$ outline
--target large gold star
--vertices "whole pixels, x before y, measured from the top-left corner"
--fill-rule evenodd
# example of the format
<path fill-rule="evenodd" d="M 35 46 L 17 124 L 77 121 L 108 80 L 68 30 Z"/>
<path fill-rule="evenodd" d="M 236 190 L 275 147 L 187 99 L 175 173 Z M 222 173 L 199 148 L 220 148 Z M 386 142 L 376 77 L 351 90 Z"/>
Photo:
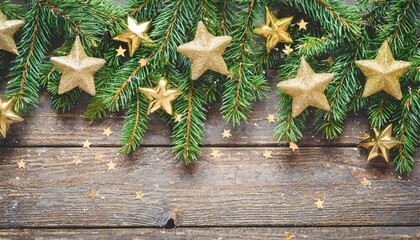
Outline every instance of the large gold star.
<path fill-rule="evenodd" d="M 293 40 L 290 34 L 286 31 L 292 21 L 293 17 L 288 17 L 279 19 L 271 13 L 267 6 L 266 9 L 266 24 L 255 29 L 254 28 L 254 33 L 267 38 L 266 48 L 268 53 L 272 49 L 279 43 L 293 43 Z"/>
<path fill-rule="evenodd" d="M 0 9 L 0 49 L 16 54 L 18 54 L 18 52 L 15 41 L 14 42 L 13 36 L 16 32 L 19 29 L 24 25 L 24 21 L 20 20 L 7 20 L 5 16 Z"/>
<path fill-rule="evenodd" d="M 392 137 L 392 124 L 391 124 L 385 128 L 382 132 L 377 131 L 379 130 L 374 129 L 375 136 L 373 139 L 367 140 L 367 139 L 359 143 L 359 146 L 367 149 L 370 150 L 368 155 L 367 160 L 370 161 L 379 156 L 380 156 L 387 162 L 389 162 L 389 158 L 390 150 L 395 147 L 403 143 L 401 143 L 401 142 L 396 139 Z"/>
<path fill-rule="evenodd" d="M 223 53 L 233 38 L 229 36 L 224 36 L 216 37 L 210 34 L 207 30 L 203 22 L 200 21 L 198 25 L 194 40 L 185 44 L 178 46 L 177 50 L 182 54 L 191 60 L 191 76 L 192 80 L 198 79 L 205 71 L 210 70 L 226 75 L 229 73 L 227 66 L 222 56 Z"/>
<path fill-rule="evenodd" d="M 387 41 L 385 40 L 382 45 L 377 54 L 376 58 L 373 60 L 362 60 L 356 61 L 356 64 L 366 77 L 366 82 L 363 94 L 363 97 L 367 97 L 376 93 L 382 90 L 401 101 L 402 95 L 399 79 L 411 66 L 411 62 L 400 61 L 396 61 L 393 56 L 390 48 Z"/>
<path fill-rule="evenodd" d="M 136 20 L 129 16 L 127 19 L 127 24 L 128 28 L 126 32 L 115 37 L 112 39 L 119 41 L 127 43 L 130 57 L 132 57 L 136 51 L 140 46 L 142 42 L 152 42 L 152 40 L 148 35 L 147 33 L 150 27 L 151 23 L 151 21 L 144 22 L 139 24 L 136 21 Z"/>
<path fill-rule="evenodd" d="M 148 114 L 150 114 L 161 108 L 169 114 L 171 115 L 173 114 L 172 105 L 172 101 L 174 101 L 181 93 L 182 92 L 176 89 L 168 89 L 167 86 L 167 82 L 163 77 L 159 82 L 156 88 L 153 89 L 149 88 L 139 88 L 142 93 L 149 99 Z"/>
<path fill-rule="evenodd" d="M 0 99 L 0 134 L 5 138 L 6 138 L 8 130 L 9 130 L 11 124 L 24 121 L 23 120 L 23 118 L 22 118 L 13 111 L 13 101 L 12 99 L 8 100 L 10 101 L 4 102 Z"/>
<path fill-rule="evenodd" d="M 280 82 L 277 86 L 281 89 L 287 94 L 293 97 L 292 108 L 292 117 L 296 117 L 309 106 L 320 108 L 327 111 L 330 111 L 330 107 L 327 99 L 324 93 L 326 88 L 333 78 L 334 75 L 331 73 L 322 73 L 318 74 L 314 72 L 310 66 L 302 56 L 300 67 L 295 78 L 286 81 Z"/>
<path fill-rule="evenodd" d="M 60 70 L 62 74 L 58 90 L 58 94 L 63 94 L 70 91 L 75 88 L 78 87 L 93 96 L 96 94 L 94 79 L 93 75 L 106 63 L 104 59 L 95 58 L 87 56 L 80 41 L 80 37 L 77 37 L 71 51 L 68 56 L 56 57 L 52 57 L 51 60 L 54 65 Z"/>

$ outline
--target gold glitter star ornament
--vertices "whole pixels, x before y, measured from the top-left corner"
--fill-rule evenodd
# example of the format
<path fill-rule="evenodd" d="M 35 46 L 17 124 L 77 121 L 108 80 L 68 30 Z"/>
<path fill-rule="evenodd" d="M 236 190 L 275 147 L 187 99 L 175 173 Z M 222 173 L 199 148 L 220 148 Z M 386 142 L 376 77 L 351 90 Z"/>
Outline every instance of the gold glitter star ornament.
<path fill-rule="evenodd" d="M 255 29 L 254 28 L 254 33 L 261 36 L 267 38 L 266 48 L 268 53 L 272 49 L 279 43 L 287 43 L 289 44 L 294 42 L 290 34 L 287 30 L 293 19 L 293 17 L 288 17 L 279 19 L 271 13 L 267 6 L 266 8 L 266 24 Z"/>
<path fill-rule="evenodd" d="M 356 64 L 366 77 L 366 82 L 363 94 L 363 97 L 367 97 L 376 93 L 382 90 L 397 99 L 401 101 L 402 95 L 399 79 L 411 66 L 411 62 L 400 61 L 396 61 L 393 56 L 390 48 L 387 41 L 385 40 L 382 45 L 377 54 L 376 58 L 373 60 L 362 60 L 356 61 Z"/>
<path fill-rule="evenodd" d="M 13 110 L 13 101 L 12 99 L 5 102 L 0 99 L 0 134 L 5 138 L 6 138 L 8 130 L 9 130 L 11 124 L 24 121 L 23 120 L 23 118 L 16 114 Z"/>
<path fill-rule="evenodd" d="M 5 16 L 1 10 L 0 11 L 0 49 L 16 54 L 18 54 L 18 50 L 15 42 L 13 36 L 24 24 L 24 21 L 20 20 L 7 20 Z"/>
<path fill-rule="evenodd" d="M 140 91 L 149 99 L 148 114 L 150 114 L 161 108 L 166 112 L 171 115 L 173 114 L 172 103 L 182 92 L 176 89 L 168 89 L 167 82 L 164 78 L 161 78 L 161 79 L 158 84 L 154 89 L 148 88 L 139 88 Z"/>
<path fill-rule="evenodd" d="M 140 46 L 142 42 L 152 42 L 152 39 L 148 36 L 147 31 L 148 33 L 151 23 L 151 21 L 149 21 L 141 23 L 137 23 L 136 20 L 129 16 L 127 19 L 127 26 L 128 28 L 126 32 L 115 37 L 112 39 L 119 41 L 127 43 L 130 57 L 133 57 L 134 54 Z"/>
<path fill-rule="evenodd" d="M 403 143 L 399 141 L 393 137 L 392 136 L 392 124 L 388 126 L 381 132 L 375 129 L 374 130 L 375 135 L 373 139 L 366 139 L 359 143 L 359 147 L 361 147 L 365 148 L 369 150 L 369 155 L 368 153 L 367 161 L 370 161 L 380 156 L 381 157 L 387 162 L 389 162 L 389 160 L 390 150 L 395 147 L 402 144 Z"/>
<path fill-rule="evenodd" d="M 178 45 L 177 51 L 191 60 L 191 76 L 192 80 L 196 80 L 203 74 L 208 70 L 210 70 L 226 75 L 230 74 L 229 73 L 227 66 L 222 56 L 223 53 L 233 38 L 229 36 L 222 36 L 216 37 L 210 34 L 207 30 L 203 22 L 200 21 L 197 28 L 194 40 L 179 46 Z"/>
<path fill-rule="evenodd" d="M 60 95 L 68 92 L 78 87 L 92 96 L 96 95 L 96 92 L 94 80 L 94 75 L 105 63 L 104 59 L 89 57 L 84 50 L 79 37 L 77 37 L 74 44 L 72 49 L 69 55 L 60 57 L 51 57 L 51 62 L 59 69 L 62 74 L 59 86 L 58 93 Z"/>

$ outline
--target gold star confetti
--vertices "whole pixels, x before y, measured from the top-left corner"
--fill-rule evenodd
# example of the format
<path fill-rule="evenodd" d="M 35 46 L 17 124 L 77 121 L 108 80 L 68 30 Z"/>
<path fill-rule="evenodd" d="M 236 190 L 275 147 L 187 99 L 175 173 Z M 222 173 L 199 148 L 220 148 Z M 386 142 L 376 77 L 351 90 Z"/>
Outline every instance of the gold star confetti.
<path fill-rule="evenodd" d="M 144 195 L 140 190 L 139 192 L 135 192 L 135 196 L 136 194 L 135 199 L 138 200 L 143 200 L 141 199 L 145 196 Z"/>
<path fill-rule="evenodd" d="M 304 29 L 305 29 L 306 31 L 307 27 L 308 22 L 305 22 L 304 19 L 301 19 L 299 23 L 298 22 L 299 30 Z"/>
<path fill-rule="evenodd" d="M 275 118 L 274 114 L 267 114 L 269 115 L 265 118 L 267 119 L 269 123 L 275 122 Z"/>
<path fill-rule="evenodd" d="M 372 182 L 368 181 L 364 176 L 363 181 L 361 181 L 361 185 L 365 188 L 364 189 L 372 184 L 370 183 Z"/>
<path fill-rule="evenodd" d="M 172 101 L 174 101 L 182 92 L 176 89 L 168 89 L 167 82 L 164 78 L 161 78 L 161 79 L 158 84 L 154 89 L 148 88 L 139 88 L 142 93 L 149 99 L 148 114 L 150 114 L 161 108 L 170 115 L 174 114 L 173 113 L 172 106 Z"/>
<path fill-rule="evenodd" d="M 114 170 L 115 170 L 115 166 L 118 164 L 116 164 L 111 161 L 105 165 L 109 166 L 108 167 L 107 171 Z"/>
<path fill-rule="evenodd" d="M 174 122 L 176 123 L 177 122 L 181 122 L 182 116 L 182 114 L 176 114 L 174 118 Z"/>
<path fill-rule="evenodd" d="M 293 48 L 290 47 L 290 45 L 285 45 L 285 49 L 281 50 L 288 56 L 290 56 L 290 54 L 294 51 Z"/>
<path fill-rule="evenodd" d="M 22 158 L 21 160 L 17 162 L 18 166 L 18 169 L 25 168 L 26 168 L 25 165 L 26 164 Z"/>
<path fill-rule="evenodd" d="M 285 234 L 285 240 L 291 240 L 296 236 L 292 234 L 294 233 L 286 231 Z"/>
<path fill-rule="evenodd" d="M 126 49 L 122 48 L 122 46 L 119 46 L 118 50 L 117 48 L 116 50 L 117 54 L 116 52 L 116 56 L 120 56 L 124 57 L 125 55 Z"/>
<path fill-rule="evenodd" d="M 76 37 L 76 39 L 72 49 L 69 55 L 60 57 L 51 57 L 51 61 L 55 66 L 62 74 L 59 86 L 58 93 L 60 95 L 68 92 L 78 87 L 92 96 L 96 95 L 96 92 L 94 80 L 94 75 L 105 63 L 104 59 L 89 57 L 85 52 L 82 45 L 79 37 Z"/>
<path fill-rule="evenodd" d="M 265 25 L 259 27 L 254 30 L 254 33 L 267 38 L 266 48 L 268 53 L 272 49 L 279 43 L 293 43 L 293 39 L 291 37 L 290 33 L 287 32 L 287 29 L 291 23 L 293 17 L 290 17 L 278 19 L 269 11 L 268 7 L 266 7 L 266 21 Z"/>
<path fill-rule="evenodd" d="M 266 160 L 273 157 L 272 156 L 271 153 L 272 155 L 272 151 L 265 150 L 264 154 L 263 152 L 263 157 L 267 158 L 266 159 Z"/>
<path fill-rule="evenodd" d="M 83 148 L 90 148 L 91 142 L 89 140 L 85 140 L 87 141 L 83 142 Z"/>
<path fill-rule="evenodd" d="M 95 199 L 97 196 L 97 192 L 93 190 L 92 189 L 88 195 L 88 197 L 93 198 L 91 199 Z"/>
<path fill-rule="evenodd" d="M 399 141 L 393 137 L 392 136 L 392 124 L 390 124 L 381 132 L 375 129 L 374 130 L 375 135 L 373 139 L 366 139 L 359 143 L 359 146 L 365 148 L 369 150 L 369 155 L 368 153 L 367 161 L 370 161 L 380 156 L 381 157 L 387 162 L 389 162 L 389 160 L 390 150 L 395 147 L 402 144 L 403 143 Z"/>
<path fill-rule="evenodd" d="M 318 210 L 319 209 L 323 209 L 323 207 L 324 201 L 322 201 L 318 198 L 317 202 L 315 202 L 315 204 Z"/>
<path fill-rule="evenodd" d="M 81 160 L 79 156 L 75 156 L 77 157 L 74 157 L 72 162 L 77 166 L 81 163 Z"/>
<path fill-rule="evenodd" d="M 9 130 L 11 124 L 24 121 L 23 120 L 23 118 L 22 118 L 13 111 L 13 101 L 12 99 L 8 100 L 10 101 L 4 102 L 0 99 L 0 135 L 6 138 L 8 130 Z"/>
<path fill-rule="evenodd" d="M 109 135 L 113 133 L 110 128 L 109 126 L 108 128 L 104 128 L 103 131 L 102 135 L 106 135 L 107 137 L 111 136 Z"/>
<path fill-rule="evenodd" d="M 297 144 L 293 142 L 289 142 L 289 147 L 292 151 L 293 152 L 294 152 L 299 149 L 298 145 Z"/>
<path fill-rule="evenodd" d="M 24 21 L 20 20 L 7 20 L 5 16 L 1 10 L 0 11 L 0 49 L 16 54 L 18 54 L 18 50 L 16 46 L 13 36 L 24 24 Z"/>
<path fill-rule="evenodd" d="M 230 129 L 228 130 L 224 129 L 224 132 L 222 134 L 223 138 L 228 138 L 232 136 L 231 132 L 230 134 L 231 130 Z"/>
<path fill-rule="evenodd" d="M 127 24 L 128 28 L 126 32 L 113 38 L 115 40 L 127 43 L 128 44 L 129 54 L 131 58 L 140 46 L 142 42 L 152 42 L 151 38 L 149 37 L 147 33 L 150 27 L 151 23 L 151 21 L 145 22 L 138 24 L 135 19 L 129 16 L 127 19 Z"/>
<path fill-rule="evenodd" d="M 310 66 L 302 56 L 300 67 L 296 77 L 279 83 L 277 86 L 287 94 L 293 97 L 292 106 L 292 117 L 296 117 L 309 106 L 320 108 L 327 111 L 331 110 L 327 99 L 324 93 L 326 88 L 333 78 L 334 75 L 331 73 L 322 73 L 318 74 L 314 72 Z"/>
<path fill-rule="evenodd" d="M 104 155 L 101 153 L 95 153 L 95 160 L 100 161 L 101 161 Z"/>
<path fill-rule="evenodd" d="M 401 101 L 402 95 L 399 79 L 411 66 L 411 62 L 399 61 L 395 61 L 390 48 L 387 41 L 385 40 L 382 45 L 377 54 L 376 58 L 373 60 L 362 60 L 356 61 L 356 64 L 366 77 L 366 82 L 363 94 L 363 97 L 367 97 L 376 93 L 382 90 L 397 99 Z"/>
<path fill-rule="evenodd" d="M 210 154 L 213 158 L 217 158 L 221 156 L 220 152 L 219 154 L 220 151 L 218 150 L 212 149 L 212 153 Z"/>
<path fill-rule="evenodd" d="M 198 79 L 202 74 L 208 70 L 210 70 L 226 75 L 229 73 L 225 62 L 222 56 L 223 53 L 233 38 L 229 36 L 224 36 L 216 37 L 210 34 L 207 30 L 203 22 L 199 21 L 198 25 L 194 40 L 185 44 L 178 46 L 177 51 L 191 60 L 191 76 L 192 80 Z"/>
<path fill-rule="evenodd" d="M 139 63 L 141 67 L 143 67 L 147 65 L 148 63 L 148 59 L 143 58 L 139 60 Z"/>
<path fill-rule="evenodd" d="M 333 58 L 331 57 L 333 56 L 329 56 L 325 61 L 328 66 L 331 67 L 333 66 L 334 62 Z"/>

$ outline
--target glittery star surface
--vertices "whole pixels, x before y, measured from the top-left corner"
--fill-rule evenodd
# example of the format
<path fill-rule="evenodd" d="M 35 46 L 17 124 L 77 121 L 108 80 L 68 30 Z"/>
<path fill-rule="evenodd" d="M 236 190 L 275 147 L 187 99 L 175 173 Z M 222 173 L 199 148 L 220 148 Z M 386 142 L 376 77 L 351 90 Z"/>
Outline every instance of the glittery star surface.
<path fill-rule="evenodd" d="M 7 20 L 5 16 L 1 10 L 0 11 L 0 49 L 16 54 L 18 54 L 18 50 L 16 46 L 13 36 L 24 24 L 24 21 L 20 20 Z"/>
<path fill-rule="evenodd" d="M 324 93 L 326 88 L 333 78 L 334 75 L 331 73 L 322 73 L 318 74 L 314 72 L 310 66 L 303 57 L 296 77 L 292 79 L 286 81 L 280 82 L 277 86 L 281 89 L 287 94 L 293 97 L 292 106 L 292 117 L 296 117 L 309 106 L 316 107 L 330 112 L 330 107 L 327 99 Z"/>
<path fill-rule="evenodd" d="M 69 55 L 61 57 L 52 57 L 51 62 L 60 70 L 62 74 L 58 90 L 58 94 L 63 94 L 68 92 L 77 87 L 78 87 L 89 94 L 93 96 L 96 94 L 94 79 L 94 75 L 105 63 L 104 59 L 95 58 L 87 56 L 80 41 L 80 37 L 77 37 L 74 44 L 72 49 Z"/>
<path fill-rule="evenodd" d="M 229 36 L 224 36 L 216 37 L 210 34 L 207 30 L 203 22 L 200 21 L 198 25 L 194 40 L 185 44 L 178 46 L 177 51 L 191 60 L 191 76 L 192 80 L 198 79 L 205 71 L 210 70 L 226 75 L 230 74 L 229 73 L 227 66 L 222 56 L 223 53 L 233 38 Z"/>
<path fill-rule="evenodd" d="M 136 22 L 136 20 L 129 16 L 127 19 L 127 24 L 128 28 L 126 32 L 115 37 L 114 36 L 114 40 L 124 42 L 128 44 L 129 54 L 131 58 L 140 46 L 142 42 L 152 42 L 152 40 L 148 35 L 147 33 L 150 27 L 151 23 L 151 21 L 140 23 L 140 24 Z"/>
<path fill-rule="evenodd" d="M 366 83 L 364 89 L 363 96 L 367 97 L 376 93 L 382 90 L 395 98 L 399 100 L 402 98 L 402 94 L 399 79 L 411 66 L 411 62 L 400 61 L 396 61 L 393 56 L 390 48 L 387 41 L 384 41 L 376 56 L 375 60 L 362 60 L 356 61 L 356 64 L 366 77 Z"/>
<path fill-rule="evenodd" d="M 157 87 L 153 89 L 149 88 L 139 88 L 142 93 L 149 99 L 148 114 L 150 114 L 161 108 L 169 114 L 171 115 L 173 114 L 172 103 L 180 94 L 181 96 L 181 91 L 180 91 L 176 89 L 168 89 L 166 80 L 162 78 L 159 82 Z"/>
<path fill-rule="evenodd" d="M 13 101 L 12 99 L 7 101 L 8 102 L 3 102 L 0 98 L 0 135 L 1 135 L 5 138 L 6 138 L 8 130 L 9 130 L 11 124 L 24 121 L 23 120 L 23 118 L 22 118 L 13 111 Z"/>

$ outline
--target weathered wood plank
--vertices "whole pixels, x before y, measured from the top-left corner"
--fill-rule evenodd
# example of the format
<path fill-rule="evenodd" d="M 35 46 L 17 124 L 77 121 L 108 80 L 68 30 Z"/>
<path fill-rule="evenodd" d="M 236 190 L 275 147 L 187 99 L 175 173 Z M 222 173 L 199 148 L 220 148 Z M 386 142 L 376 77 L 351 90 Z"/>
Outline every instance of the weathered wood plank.
<path fill-rule="evenodd" d="M 315 228 L 257 228 L 253 227 L 249 228 L 180 228 L 172 230 L 167 230 L 151 228 L 135 229 L 38 229 L 6 230 L 0 233 L 0 239 L 9 240 L 28 239 L 26 240 L 39 239 L 117 239 L 140 239 L 145 240 L 149 239 L 172 240 L 198 239 L 202 240 L 227 239 L 236 239 L 251 240 L 255 239 L 274 240 L 285 239 L 285 232 L 291 232 L 296 240 L 301 239 L 364 239 L 377 240 L 420 239 L 420 227 L 339 227 L 333 228 L 329 227 Z"/>
<path fill-rule="evenodd" d="M 217 148 L 223 155 L 216 160 L 210 156 L 212 148 L 204 148 L 204 157 L 198 164 L 186 170 L 182 164 L 174 161 L 170 148 L 152 147 L 142 149 L 129 157 L 122 157 L 116 148 L 0 148 L 0 212 L 2 228 L 49 227 L 69 227 L 164 226 L 170 218 L 175 219 L 178 226 L 359 226 L 390 225 L 419 225 L 420 207 L 419 151 L 416 155 L 416 166 L 411 174 L 400 179 L 391 166 L 382 161 L 366 162 L 364 151 L 356 148 L 304 148 L 293 154 L 288 148 Z M 371 188 L 363 189 L 360 183 L 364 176 L 373 182 Z M 115 171 L 107 171 L 106 164 L 110 159 L 117 163 Z M 314 203 L 319 198 L 324 200 L 324 210 L 316 209 Z M 261 156 L 265 149 L 272 151 L 273 158 L 266 160 Z M 17 169 L 16 162 L 22 158 L 26 161 L 26 169 Z M 98 190 L 98 199 L 93 199 L 86 197 L 90 190 Z M 96 151 L 105 154 L 104 161 L 100 162 L 94 160 Z M 142 200 L 134 200 L 134 191 L 142 191 L 145 195 Z M 72 161 L 74 156 L 80 156 L 82 163 L 77 167 Z"/>

